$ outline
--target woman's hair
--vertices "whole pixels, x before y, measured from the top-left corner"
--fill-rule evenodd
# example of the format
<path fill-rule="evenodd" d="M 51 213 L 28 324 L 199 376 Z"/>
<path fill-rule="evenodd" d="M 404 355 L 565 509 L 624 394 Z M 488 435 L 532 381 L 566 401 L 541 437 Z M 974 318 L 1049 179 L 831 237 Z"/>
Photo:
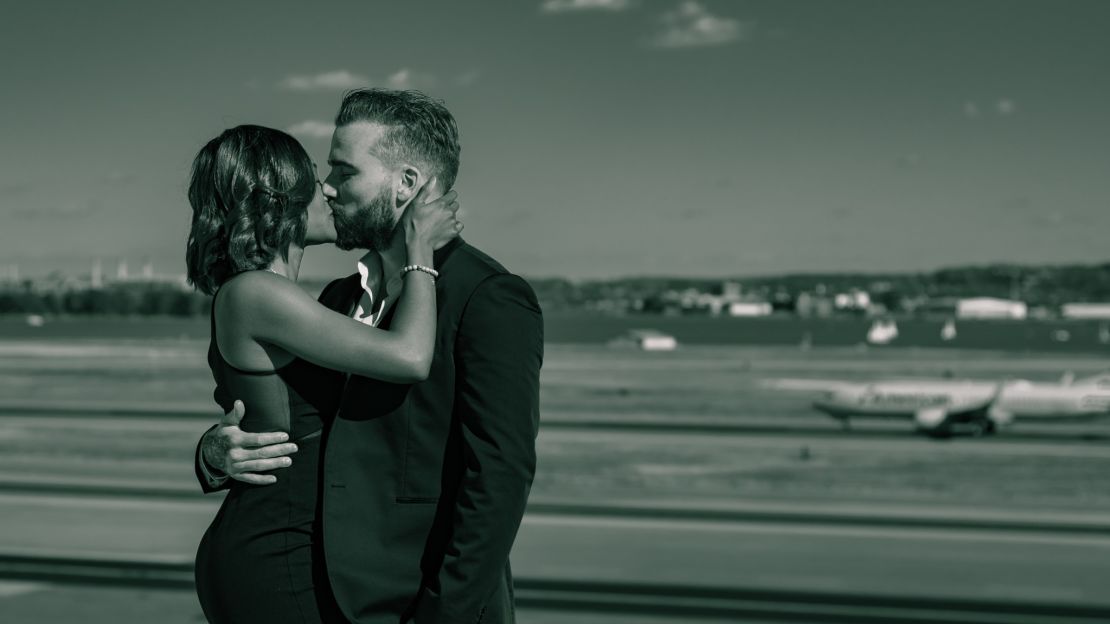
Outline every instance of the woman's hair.
<path fill-rule="evenodd" d="M 316 191 L 316 175 L 313 163 L 303 148 L 293 137 L 279 130 L 251 125 L 242 125 L 225 131 L 202 148 L 194 159 L 188 196 L 193 212 L 186 252 L 187 274 L 190 283 L 206 294 L 214 294 L 223 282 L 240 272 L 268 267 L 279 253 L 286 260 L 290 243 L 303 244 L 306 232 L 307 208 Z"/>

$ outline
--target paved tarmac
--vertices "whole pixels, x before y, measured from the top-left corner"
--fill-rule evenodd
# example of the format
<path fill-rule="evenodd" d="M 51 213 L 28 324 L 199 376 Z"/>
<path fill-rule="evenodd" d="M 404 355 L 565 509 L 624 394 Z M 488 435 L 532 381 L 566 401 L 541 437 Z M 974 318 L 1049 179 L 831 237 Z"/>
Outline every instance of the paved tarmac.
<path fill-rule="evenodd" d="M 114 624 L 138 622 L 157 624 L 202 624 L 205 620 L 193 592 L 185 590 L 168 590 L 101 587 L 13 581 L 0 581 L 0 621 L 7 623 L 32 624 Z M 683 617 L 665 616 L 602 614 L 591 612 L 558 611 L 554 612 L 535 609 L 518 609 L 518 624 L 678 624 L 689 621 Z M 698 618 L 698 624 L 726 624 L 734 620 Z M 744 620 L 750 624 L 762 624 L 757 620 Z"/>
<path fill-rule="evenodd" d="M 573 581 L 584 580 L 805 591 L 904 597 L 1045 602 L 1110 607 L 1106 581 L 1110 573 L 1110 535 L 858 526 L 529 514 L 525 519 L 513 552 L 514 572 L 521 578 Z M 0 499 L 0 553 L 177 562 L 191 562 L 199 538 L 216 509 L 212 501 L 1 494 Z"/>

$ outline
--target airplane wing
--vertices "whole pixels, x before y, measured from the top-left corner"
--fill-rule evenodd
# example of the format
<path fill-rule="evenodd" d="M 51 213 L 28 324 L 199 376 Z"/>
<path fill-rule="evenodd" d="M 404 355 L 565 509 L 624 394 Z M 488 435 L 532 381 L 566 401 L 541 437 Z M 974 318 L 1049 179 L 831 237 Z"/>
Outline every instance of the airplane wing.
<path fill-rule="evenodd" d="M 776 378 L 774 379 L 766 379 L 760 380 L 759 385 L 765 388 L 776 390 L 794 391 L 803 392 L 818 392 L 833 391 L 851 385 L 858 385 L 854 382 L 838 380 L 799 378 Z"/>

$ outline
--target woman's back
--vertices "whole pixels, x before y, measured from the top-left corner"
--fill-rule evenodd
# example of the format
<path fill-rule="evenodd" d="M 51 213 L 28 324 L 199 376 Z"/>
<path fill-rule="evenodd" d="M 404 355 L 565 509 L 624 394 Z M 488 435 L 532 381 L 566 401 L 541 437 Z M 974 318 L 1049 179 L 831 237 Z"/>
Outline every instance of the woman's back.
<path fill-rule="evenodd" d="M 216 321 L 217 294 L 213 301 L 212 332 L 208 360 L 216 384 L 215 399 L 228 412 L 235 400 L 241 400 L 249 407 L 239 427 L 250 432 L 286 431 L 299 448 L 290 466 L 267 472 L 278 479 L 273 485 L 254 485 L 232 480 L 228 495 L 201 542 L 196 561 L 198 594 L 210 622 L 316 621 L 334 607 L 321 570 L 316 513 L 319 501 L 321 442 L 324 426 L 334 414 L 345 376 L 297 358 L 274 371 L 245 371 L 229 363 L 220 349 Z"/>

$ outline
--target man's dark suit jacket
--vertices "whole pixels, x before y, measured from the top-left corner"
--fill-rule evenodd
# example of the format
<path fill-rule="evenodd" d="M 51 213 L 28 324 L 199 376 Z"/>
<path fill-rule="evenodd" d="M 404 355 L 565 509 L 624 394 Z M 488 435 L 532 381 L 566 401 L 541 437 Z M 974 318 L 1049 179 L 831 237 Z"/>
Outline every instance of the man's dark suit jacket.
<path fill-rule="evenodd" d="M 346 385 L 338 415 L 325 434 L 322 494 L 322 527 L 326 566 L 336 599 L 348 619 L 359 624 L 395 623 L 411 619 L 419 624 L 436 623 L 515 622 L 508 556 L 520 524 L 535 470 L 539 380 L 543 351 L 543 321 L 535 295 L 526 282 L 459 238 L 436 253 L 438 318 L 435 354 L 428 380 L 409 386 L 352 376 Z M 322 303 L 346 315 L 352 312 L 362 292 L 358 273 L 331 283 L 319 297 Z M 392 315 L 388 313 L 380 326 L 387 329 Z"/>

